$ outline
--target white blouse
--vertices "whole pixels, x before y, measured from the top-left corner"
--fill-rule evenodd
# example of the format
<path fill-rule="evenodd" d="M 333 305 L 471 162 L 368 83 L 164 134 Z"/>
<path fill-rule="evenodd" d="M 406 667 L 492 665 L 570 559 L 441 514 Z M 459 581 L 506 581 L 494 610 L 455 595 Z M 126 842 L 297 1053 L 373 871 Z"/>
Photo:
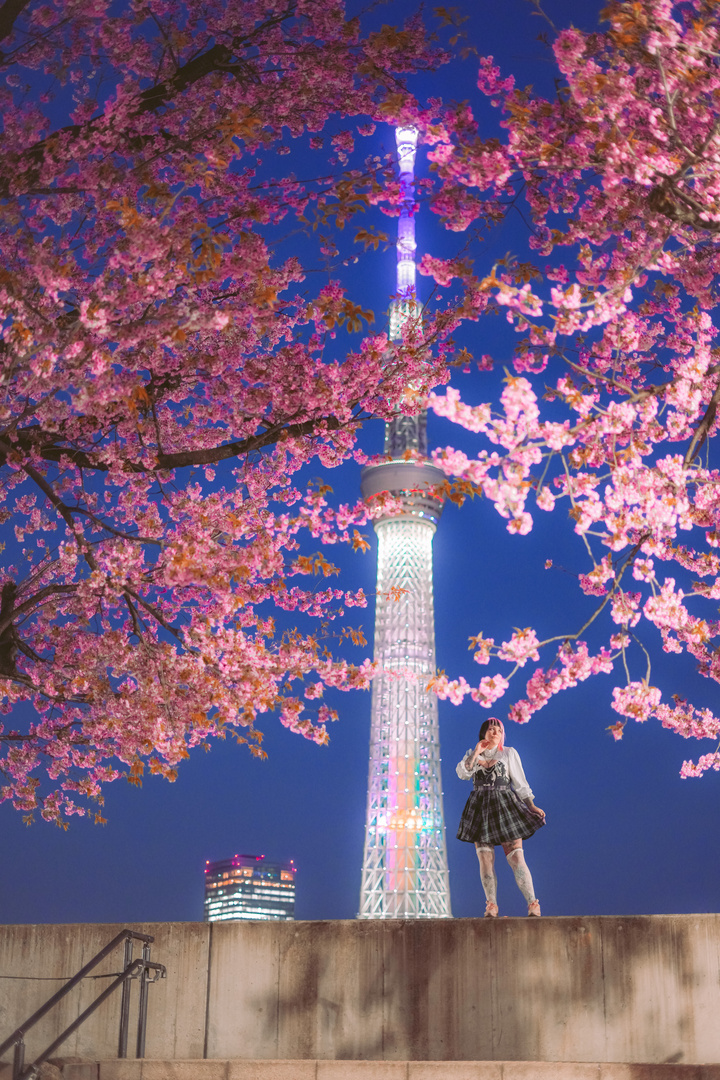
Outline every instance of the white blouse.
<path fill-rule="evenodd" d="M 514 748 L 505 746 L 502 751 L 494 750 L 485 750 L 481 756 L 486 760 L 502 761 L 506 766 L 511 784 L 519 798 L 524 801 L 533 798 L 533 793 L 527 782 L 519 755 Z M 470 748 L 456 767 L 456 771 L 459 778 L 465 780 L 472 779 L 475 773 L 483 768 L 478 762 L 472 771 L 466 765 L 475 749 Z"/>

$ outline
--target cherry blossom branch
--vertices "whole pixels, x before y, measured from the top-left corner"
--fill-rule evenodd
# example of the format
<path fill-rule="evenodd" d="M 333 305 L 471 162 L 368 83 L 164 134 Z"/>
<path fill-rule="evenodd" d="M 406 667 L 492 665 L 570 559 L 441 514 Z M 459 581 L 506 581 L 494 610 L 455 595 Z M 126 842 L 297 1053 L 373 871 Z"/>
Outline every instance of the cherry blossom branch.
<path fill-rule="evenodd" d="M 266 19 L 252 34 L 233 39 L 230 46 L 217 42 L 206 51 L 188 61 L 177 70 L 173 76 L 146 89 L 139 94 L 133 114 L 138 117 L 147 112 L 154 112 L 199 81 L 215 73 L 226 73 L 240 79 L 243 68 L 242 60 L 232 66 L 230 61 L 235 51 L 252 43 L 260 33 L 290 18 L 295 13 L 295 6 L 292 2 L 284 12 Z M 40 168 L 48 152 L 58 146 L 61 137 L 66 136 L 76 139 L 98 129 L 106 117 L 102 114 L 83 125 L 77 124 L 67 125 L 24 151 L 18 164 L 25 175 L 25 181 L 31 183 L 35 174 L 27 165 L 34 163 L 36 170 Z M 0 193 L 6 197 L 11 194 L 10 181 L 0 181 Z M 7 7 L 17 6 L 23 0 L 6 0 L 2 10 Z M 138 147 L 144 142 L 142 136 L 136 136 L 136 143 Z M 13 22 L 25 5 L 23 4 L 13 17 Z"/>
<path fill-rule="evenodd" d="M 348 422 L 343 423 L 333 416 L 315 418 L 296 423 L 274 423 L 263 433 L 213 447 L 196 450 L 187 450 L 168 453 L 159 452 L 151 464 L 128 460 L 126 467 L 134 472 L 163 471 L 198 465 L 217 464 L 222 461 L 248 454 L 275 444 L 283 437 L 294 438 L 314 434 L 320 423 L 330 431 L 338 431 L 348 426 Z M 106 473 L 109 468 L 107 464 L 94 458 L 86 451 L 58 446 L 53 443 L 42 443 L 34 433 L 38 429 L 31 428 L 17 431 L 17 447 L 35 449 L 43 459 L 60 463 L 65 457 L 78 466 Z M 0 465 L 14 452 L 14 446 L 0 439 Z M 28 439 L 27 432 L 34 434 Z M 57 436 L 47 435 L 52 440 Z"/>
<path fill-rule="evenodd" d="M 154 619 L 179 641 L 185 644 L 183 637 L 180 632 L 167 621 L 162 614 L 151 604 L 143 598 L 134 590 L 127 585 L 124 591 L 132 597 L 147 611 L 152 615 Z"/>
<path fill-rule="evenodd" d="M 35 468 L 24 461 L 20 467 L 35 483 L 40 488 L 68 526 L 77 546 L 91 570 L 98 570 L 98 564 L 92 552 L 87 544 L 83 543 L 75 531 L 70 510 L 55 493 L 51 486 Z M 6 443 L 4 439 L 0 438 L 0 445 L 7 456 L 13 452 L 12 447 Z"/>
<path fill-rule="evenodd" d="M 69 695 L 52 693 L 46 686 L 40 685 L 30 677 L 16 672 L 12 674 L 0 673 L 0 680 L 4 679 L 9 682 L 18 684 L 25 687 L 34 694 L 49 702 L 59 706 L 68 704 L 86 706 L 93 704 L 93 699 L 86 695 Z M 118 697 L 113 690 L 105 691 L 112 697 Z M 4 740 L 4 735 L 0 732 L 0 741 Z"/>
<path fill-rule="evenodd" d="M 573 510 L 577 512 L 577 507 L 572 488 L 572 483 L 569 468 L 564 453 L 560 452 L 560 456 L 567 481 L 567 488 L 568 494 Z M 588 540 L 584 531 L 582 537 L 584 543 L 587 551 L 594 563 L 594 557 Z"/>
<path fill-rule="evenodd" d="M 660 53 L 658 52 L 655 57 L 656 63 L 662 80 L 665 97 L 668 109 L 668 116 L 671 127 L 676 136 L 678 131 L 675 119 L 674 106 L 674 99 L 677 93 L 671 97 L 668 86 L 665 70 Z"/>
<path fill-rule="evenodd" d="M 46 586 L 30 597 L 19 604 L 12 606 L 10 613 L 0 617 L 0 640 L 8 628 L 12 626 L 18 615 L 22 615 L 35 610 L 44 604 L 50 598 L 56 595 L 71 595 L 77 592 L 77 585 L 52 584 Z"/>
<path fill-rule="evenodd" d="M 692 463 L 702 447 L 715 420 L 718 405 L 720 401 L 720 380 L 708 404 L 705 412 L 695 431 L 689 447 L 685 455 L 683 464 L 686 468 Z"/>
<path fill-rule="evenodd" d="M 18 732 L 2 732 L 0 735 L 0 741 L 5 742 L 31 742 L 38 737 L 33 734 L 26 734 Z M 68 732 L 72 733 L 73 735 L 78 734 L 76 730 L 77 722 L 69 724 L 65 724 L 61 727 L 55 729 L 54 736 L 63 735 Z M 90 745 L 90 740 L 87 738 L 79 737 L 73 740 L 73 745 Z"/>
<path fill-rule="evenodd" d="M 123 594 L 125 602 L 127 606 L 131 616 L 134 631 L 139 640 L 143 641 L 144 637 L 142 630 L 139 624 L 139 614 L 129 595 L 127 589 Z"/>
<path fill-rule="evenodd" d="M 0 41 L 7 39 L 12 33 L 15 22 L 24 9 L 29 5 L 30 0 L 6 0 L 0 7 Z"/>
<path fill-rule="evenodd" d="M 626 400 L 631 403 L 638 403 L 649 397 L 661 395 L 674 385 L 675 379 L 663 383 L 655 384 L 645 387 L 641 390 L 634 390 L 633 387 L 613 377 L 606 375 L 602 372 L 587 369 L 572 361 L 564 354 L 563 361 L 572 369 L 591 382 L 599 381 L 619 390 L 626 396 Z M 708 370 L 708 374 L 720 372 L 720 365 Z"/>
<path fill-rule="evenodd" d="M 101 528 L 113 535 L 136 543 L 147 544 L 163 548 L 166 542 L 156 537 L 149 537 L 138 534 L 132 534 L 118 529 L 104 521 L 95 514 L 86 508 L 75 506 L 66 506 L 71 514 L 77 514 L 85 516 L 89 518 Z"/>
<path fill-rule="evenodd" d="M 649 683 L 651 674 L 651 659 L 648 651 L 640 639 L 633 633 L 632 635 L 633 639 L 645 654 L 646 660 L 646 668 L 645 683 Z M 627 677 L 629 683 L 631 680 L 628 672 Z M 627 665 L 626 667 L 626 674 L 627 672 Z"/>

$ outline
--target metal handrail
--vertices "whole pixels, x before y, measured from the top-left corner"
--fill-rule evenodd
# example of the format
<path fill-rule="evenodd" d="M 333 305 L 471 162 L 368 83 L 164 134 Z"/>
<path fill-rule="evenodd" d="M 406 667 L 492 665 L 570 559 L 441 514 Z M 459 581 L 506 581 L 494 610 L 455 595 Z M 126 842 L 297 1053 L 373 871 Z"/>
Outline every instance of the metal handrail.
<path fill-rule="evenodd" d="M 136 1058 L 144 1057 L 147 1010 L 147 988 L 149 984 L 167 976 L 165 966 L 150 961 L 150 945 L 154 940 L 153 936 L 124 929 L 0 1045 L 0 1056 L 14 1045 L 14 1055 L 12 1080 L 28 1080 L 35 1076 L 40 1065 L 119 987 L 123 987 L 118 1048 L 118 1057 L 123 1058 L 127 1056 L 127 1049 L 130 1003 L 130 980 L 140 977 L 140 994 L 136 1051 Z M 123 970 L 87 1009 L 26 1068 L 24 1060 L 26 1033 L 95 967 L 121 943 L 125 943 Z M 142 958 L 132 960 L 133 940 L 142 941 Z"/>

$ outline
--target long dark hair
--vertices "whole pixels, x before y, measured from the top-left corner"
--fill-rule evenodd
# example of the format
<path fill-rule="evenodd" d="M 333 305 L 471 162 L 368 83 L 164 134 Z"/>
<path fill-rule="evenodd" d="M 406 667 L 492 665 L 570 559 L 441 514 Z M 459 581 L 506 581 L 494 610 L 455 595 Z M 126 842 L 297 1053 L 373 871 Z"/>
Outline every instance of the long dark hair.
<path fill-rule="evenodd" d="M 505 732 L 503 722 L 498 718 L 494 717 L 490 717 L 485 721 L 484 721 L 479 730 L 478 741 L 482 741 L 485 737 L 491 723 L 500 727 L 502 731 L 502 736 L 498 748 L 501 751 L 504 747 Z"/>

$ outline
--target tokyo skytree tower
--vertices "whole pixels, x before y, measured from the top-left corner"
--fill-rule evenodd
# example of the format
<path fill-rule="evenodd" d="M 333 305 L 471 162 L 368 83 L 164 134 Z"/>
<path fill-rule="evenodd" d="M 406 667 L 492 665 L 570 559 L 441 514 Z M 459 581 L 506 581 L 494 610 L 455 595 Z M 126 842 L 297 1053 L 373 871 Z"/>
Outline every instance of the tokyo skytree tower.
<path fill-rule="evenodd" d="M 387 461 L 363 469 L 361 483 L 364 499 L 389 491 L 402 500 L 402 508 L 374 521 L 378 542 L 377 596 L 374 656 L 380 672 L 373 681 L 368 800 L 359 919 L 375 919 L 451 917 L 441 782 L 437 697 L 425 689 L 436 671 L 433 600 L 432 542 L 444 503 L 428 489 L 445 481 L 444 473 L 427 461 L 426 411 L 414 416 L 398 415 L 384 427 Z M 396 129 L 402 203 L 397 240 L 397 293 L 390 316 L 390 339 L 401 339 L 404 320 L 410 316 L 415 296 L 414 173 L 417 133 L 412 127 Z"/>

